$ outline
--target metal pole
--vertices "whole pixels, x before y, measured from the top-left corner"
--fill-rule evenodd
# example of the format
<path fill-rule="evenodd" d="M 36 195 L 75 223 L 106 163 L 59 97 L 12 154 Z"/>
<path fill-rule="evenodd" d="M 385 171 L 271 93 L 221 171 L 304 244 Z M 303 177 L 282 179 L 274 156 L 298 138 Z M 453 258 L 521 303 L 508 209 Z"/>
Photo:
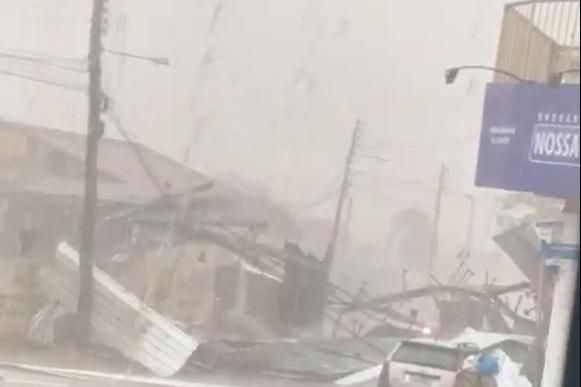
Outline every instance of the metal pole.
<path fill-rule="evenodd" d="M 361 122 L 358 120 L 355 128 L 353 132 L 350 147 L 347 155 L 343 177 L 343 180 L 340 192 L 334 220 L 332 232 L 325 256 L 325 264 L 328 273 L 330 273 L 335 258 L 337 246 L 345 201 L 349 190 L 350 182 L 351 169 L 361 127 Z"/>
<path fill-rule="evenodd" d="M 104 127 L 100 117 L 102 105 L 101 76 L 102 26 L 105 0 L 93 0 L 93 12 L 90 32 L 89 53 L 88 57 L 89 61 L 88 131 L 86 139 L 85 172 L 84 170 L 85 191 L 79 251 L 80 253 L 79 292 L 77 309 L 79 329 L 77 339 L 80 346 L 86 346 L 90 343 L 93 302 L 93 273 L 94 239 L 98 200 L 98 151 L 99 141 L 103 134 Z"/>
<path fill-rule="evenodd" d="M 439 227 L 441 211 L 442 198 L 444 187 L 444 181 L 446 172 L 446 168 L 444 164 L 442 164 L 439 175 L 438 182 L 438 186 L 437 190 L 435 203 L 434 216 L 430 246 L 430 255 L 429 270 L 428 274 L 432 274 L 434 267 L 435 261 L 438 257 L 439 243 Z"/>
<path fill-rule="evenodd" d="M 545 285 L 545 261 L 542 257 L 539 269 L 538 296 L 537 294 L 537 338 L 536 342 L 539 347 L 534 350 L 539 351 L 537 356 L 541 353 L 544 353 L 545 342 L 544 325 L 544 321 Z M 536 380 L 533 385 L 536 387 L 540 387 L 542 382 L 542 377 L 543 367 L 540 363 L 537 371 Z M 536 356 L 534 360 L 539 359 Z"/>
<path fill-rule="evenodd" d="M 466 247 L 468 251 L 471 251 L 472 247 L 473 233 L 474 224 L 475 208 L 475 200 L 474 196 L 470 195 L 466 196 L 470 203 L 469 214 L 468 224 L 467 229 L 466 243 Z"/>

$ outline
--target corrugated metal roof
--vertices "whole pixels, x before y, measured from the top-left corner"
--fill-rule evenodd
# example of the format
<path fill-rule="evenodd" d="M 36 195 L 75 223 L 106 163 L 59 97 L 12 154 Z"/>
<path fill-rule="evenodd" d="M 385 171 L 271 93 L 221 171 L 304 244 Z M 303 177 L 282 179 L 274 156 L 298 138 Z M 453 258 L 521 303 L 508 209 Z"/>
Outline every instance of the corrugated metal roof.
<path fill-rule="evenodd" d="M 539 272 L 538 267 L 543 258 L 540 253 L 540 242 L 536 233 L 532 228 L 525 224 L 518 226 L 500 234 L 494 236 L 493 239 L 512 260 L 515 264 L 529 280 L 533 288 L 538 287 L 539 277 Z"/>
<path fill-rule="evenodd" d="M 309 339 L 293 341 L 289 340 L 266 343 L 256 343 L 243 348 L 239 347 L 215 346 L 218 367 L 222 366 L 233 369 L 252 369 L 256 374 L 275 375 L 288 380 L 298 378 L 303 380 L 332 381 L 359 372 L 375 365 L 382 364 L 386 357 L 401 340 L 394 338 L 377 338 L 343 338 Z M 373 346 L 364 341 L 373 341 Z M 381 348 L 380 351 L 374 347 Z"/>
<path fill-rule="evenodd" d="M 167 377 L 172 376 L 181 370 L 200 343 L 198 339 L 186 334 L 171 322 L 149 307 L 104 272 L 95 267 L 94 274 L 95 281 L 94 294 L 93 328 L 97 338 L 104 344 L 116 349 L 128 358 L 140 363 L 158 376 Z M 79 257 L 77 251 L 65 242 L 58 246 L 54 268 L 49 274 L 45 285 L 49 294 L 59 300 L 70 311 L 76 310 L 77 297 L 79 285 L 78 277 Z"/>
<path fill-rule="evenodd" d="M 157 183 L 163 185 L 164 194 L 173 196 L 174 200 L 180 200 L 205 184 L 214 182 L 212 188 L 204 192 L 195 192 L 195 205 L 206 205 L 219 213 L 218 220 L 228 223 L 249 222 L 255 223 L 268 221 L 275 213 L 267 200 L 224 183 L 217 181 L 144 145 L 110 138 L 103 138 L 99 143 L 99 171 L 111 179 L 118 180 L 117 184 L 110 184 L 105 181 L 100 182 L 100 197 L 107 200 L 124 201 L 134 204 L 143 204 L 164 197 Z M 0 132 L 17 132 L 64 154 L 80 163 L 84 163 L 86 136 L 82 134 L 54 129 L 5 121 L 0 118 Z M 66 195 L 79 193 L 78 184 L 64 180 L 57 184 L 42 178 L 36 183 L 28 182 L 24 189 L 40 192 L 45 189 L 48 194 Z M 278 215 L 285 212 L 278 210 Z M 155 177 L 155 183 L 151 175 Z"/>
<path fill-rule="evenodd" d="M 47 195 L 58 197 L 74 197 L 76 198 L 84 196 L 84 182 L 80 180 L 63 179 L 58 177 L 47 176 L 33 179 L 20 177 L 15 179 L 7 179 L 0 177 L 0 194 L 20 194 L 25 193 Z M 156 197 L 147 192 L 139 191 L 123 183 L 99 182 L 99 200 L 109 202 L 114 202 L 138 205 L 142 205 L 147 203 Z"/>

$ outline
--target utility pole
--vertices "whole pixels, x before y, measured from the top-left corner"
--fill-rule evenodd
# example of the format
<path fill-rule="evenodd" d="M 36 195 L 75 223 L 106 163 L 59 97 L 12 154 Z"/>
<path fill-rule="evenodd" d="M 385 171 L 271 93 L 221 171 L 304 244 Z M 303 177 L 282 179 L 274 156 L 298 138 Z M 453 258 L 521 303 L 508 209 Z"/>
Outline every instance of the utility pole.
<path fill-rule="evenodd" d="M 347 155 L 344 168 L 343 179 L 339 195 L 332 231 L 331 235 L 325 256 L 325 265 L 328 275 L 331 271 L 336 254 L 337 245 L 339 237 L 344 207 L 350 185 L 351 170 L 357 147 L 361 129 L 361 121 L 358 119 L 353 132 L 350 146 Z"/>
<path fill-rule="evenodd" d="M 475 197 L 469 194 L 465 196 L 469 201 L 469 215 L 467 228 L 466 243 L 466 249 L 471 252 L 472 248 L 473 236 L 474 227 L 475 207 Z"/>
<path fill-rule="evenodd" d="M 439 227 L 441 211 L 442 198 L 444 190 L 445 179 L 446 175 L 446 166 L 442 164 L 439 175 L 436 196 L 433 223 L 429 255 L 430 253 L 429 270 L 428 274 L 432 274 L 434 267 L 435 262 L 438 258 L 439 244 Z"/>
<path fill-rule="evenodd" d="M 77 310 L 78 324 L 78 343 L 84 347 L 90 343 L 93 302 L 93 275 L 94 239 L 98 200 L 98 154 L 99 142 L 104 132 L 104 125 L 100 117 L 103 103 L 101 84 L 101 74 L 102 31 L 105 0 L 93 0 L 93 10 L 90 31 L 89 52 L 88 57 L 89 71 L 88 114 L 84 179 L 85 187 L 80 243 L 79 290 Z"/>
<path fill-rule="evenodd" d="M 346 227 L 343 233 L 339 232 L 339 236 L 343 235 L 343 240 L 340 244 L 338 241 L 338 244 L 344 251 L 348 249 L 350 245 L 351 239 L 351 231 L 350 227 L 352 219 L 353 209 L 353 198 L 350 194 L 346 199 L 346 217 L 345 221 Z"/>

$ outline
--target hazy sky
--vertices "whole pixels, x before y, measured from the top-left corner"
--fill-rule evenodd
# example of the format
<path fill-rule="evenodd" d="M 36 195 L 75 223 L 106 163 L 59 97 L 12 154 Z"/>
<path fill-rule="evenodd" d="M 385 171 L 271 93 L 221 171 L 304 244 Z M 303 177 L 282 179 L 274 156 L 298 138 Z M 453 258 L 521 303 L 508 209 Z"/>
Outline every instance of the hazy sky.
<path fill-rule="evenodd" d="M 163 0 L 110 0 L 106 46 L 113 50 L 170 59 L 169 68 L 142 61 L 105 54 L 105 91 L 112 97 L 117 116 L 139 141 L 211 175 L 223 177 L 234 176 L 264 187 L 272 198 L 300 212 L 330 218 L 346 151 L 356 119 L 362 119 L 364 130 L 359 153 L 384 156 L 388 163 L 357 159 L 352 196 L 354 201 L 352 230 L 361 240 L 380 246 L 392 213 L 404 207 L 419 207 L 431 212 L 439 166 L 445 161 L 450 170 L 444 206 L 445 233 L 456 237 L 448 249 L 455 252 L 461 243 L 457 235 L 465 226 L 468 204 L 463 195 L 472 189 L 484 88 L 490 74 L 464 73 L 455 86 L 444 85 L 444 68 L 460 64 L 494 64 L 504 2 L 500 0 Z M 89 0 L 0 0 L 0 51 L 41 56 L 82 58 L 86 52 Z M 77 131 L 85 131 L 86 104 L 83 94 L 0 75 L 0 117 Z M 0 58 L 0 67 L 83 87 L 82 75 Z M 489 215 L 477 218 L 480 226 L 489 222 Z M 114 126 L 109 127 L 108 135 L 118 136 Z"/>

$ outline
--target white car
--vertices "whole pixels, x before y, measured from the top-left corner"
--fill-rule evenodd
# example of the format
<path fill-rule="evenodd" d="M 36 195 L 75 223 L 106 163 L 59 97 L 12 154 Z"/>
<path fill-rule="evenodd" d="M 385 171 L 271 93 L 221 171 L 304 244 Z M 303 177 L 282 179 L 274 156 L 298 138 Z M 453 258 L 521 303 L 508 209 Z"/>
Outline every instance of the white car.
<path fill-rule="evenodd" d="M 456 377 L 466 359 L 470 356 L 485 350 L 501 349 L 509 355 L 515 362 L 520 363 L 526 355 L 532 339 L 518 336 L 482 333 L 474 333 L 467 335 L 461 336 L 453 340 L 419 339 L 402 341 L 392 352 L 383 366 L 378 387 L 453 387 Z"/>

